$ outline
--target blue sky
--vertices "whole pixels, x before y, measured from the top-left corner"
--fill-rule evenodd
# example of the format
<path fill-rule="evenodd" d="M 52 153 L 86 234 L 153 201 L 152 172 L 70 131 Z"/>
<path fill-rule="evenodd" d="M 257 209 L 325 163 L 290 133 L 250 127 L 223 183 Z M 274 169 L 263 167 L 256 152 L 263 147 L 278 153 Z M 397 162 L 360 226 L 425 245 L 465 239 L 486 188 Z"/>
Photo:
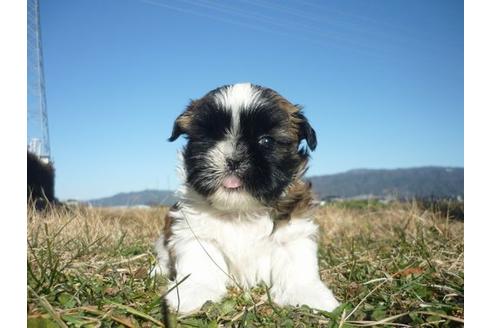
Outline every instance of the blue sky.
<path fill-rule="evenodd" d="M 175 188 L 179 182 L 175 172 L 177 151 L 185 141 L 167 142 L 174 120 L 189 101 L 220 85 L 248 81 L 273 88 L 293 102 L 304 105 L 306 114 L 318 134 L 318 148 L 313 154 L 308 175 L 335 173 L 355 168 L 391 168 L 429 165 L 464 166 L 463 105 L 463 2 L 450 0 L 367 1 L 363 0 L 317 1 L 240 0 L 236 1 L 192 0 L 169 1 L 163 0 L 41 0 L 41 12 L 46 88 L 52 152 L 56 168 L 56 193 L 59 198 L 89 199 L 126 191 Z"/>

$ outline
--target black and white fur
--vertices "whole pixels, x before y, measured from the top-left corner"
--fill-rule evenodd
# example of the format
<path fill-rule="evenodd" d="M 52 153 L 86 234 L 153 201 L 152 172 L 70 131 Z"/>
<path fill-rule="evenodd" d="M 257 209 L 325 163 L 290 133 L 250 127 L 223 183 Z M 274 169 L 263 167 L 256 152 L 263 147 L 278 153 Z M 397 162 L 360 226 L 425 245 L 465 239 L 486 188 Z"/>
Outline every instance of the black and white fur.
<path fill-rule="evenodd" d="M 177 282 L 190 275 L 166 296 L 167 303 L 179 312 L 186 313 L 199 309 L 207 300 L 218 301 L 226 294 L 226 287 L 232 283 L 248 289 L 261 282 L 268 284 L 274 302 L 280 305 L 306 305 L 319 309 L 331 311 L 339 305 L 331 291 L 320 281 L 317 257 L 317 238 L 318 228 L 312 217 L 313 204 L 308 186 L 300 179 L 304 173 L 309 151 L 300 143 L 304 140 L 311 151 L 316 147 L 316 134 L 298 106 L 293 105 L 273 90 L 248 83 L 219 87 L 191 103 L 175 122 L 170 141 L 175 141 L 182 133 L 189 139 L 182 153 L 182 174 L 185 181 L 179 192 L 180 202 L 170 210 L 163 233 L 156 243 L 159 262 L 154 273 L 165 274 Z"/>

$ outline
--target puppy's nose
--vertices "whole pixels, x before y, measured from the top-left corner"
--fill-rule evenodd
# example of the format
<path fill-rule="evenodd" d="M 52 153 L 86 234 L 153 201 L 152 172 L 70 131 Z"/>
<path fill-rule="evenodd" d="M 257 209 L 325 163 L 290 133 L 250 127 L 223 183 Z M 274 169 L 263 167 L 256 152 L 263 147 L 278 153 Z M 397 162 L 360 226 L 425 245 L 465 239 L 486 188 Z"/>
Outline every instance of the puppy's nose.
<path fill-rule="evenodd" d="M 235 171 L 239 168 L 240 162 L 238 160 L 234 160 L 234 159 L 229 158 L 225 160 L 227 161 L 226 162 L 229 170 L 234 171 Z"/>

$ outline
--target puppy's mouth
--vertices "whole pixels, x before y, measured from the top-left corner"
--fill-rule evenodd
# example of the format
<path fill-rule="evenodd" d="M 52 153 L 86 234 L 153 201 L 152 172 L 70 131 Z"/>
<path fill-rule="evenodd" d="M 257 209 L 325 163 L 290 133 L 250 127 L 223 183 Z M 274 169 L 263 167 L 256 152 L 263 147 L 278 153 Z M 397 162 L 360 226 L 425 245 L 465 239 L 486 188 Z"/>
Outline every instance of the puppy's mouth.
<path fill-rule="evenodd" d="M 235 175 L 229 175 L 223 180 L 222 185 L 226 190 L 231 191 L 239 190 L 243 185 L 243 183 L 241 179 Z"/>

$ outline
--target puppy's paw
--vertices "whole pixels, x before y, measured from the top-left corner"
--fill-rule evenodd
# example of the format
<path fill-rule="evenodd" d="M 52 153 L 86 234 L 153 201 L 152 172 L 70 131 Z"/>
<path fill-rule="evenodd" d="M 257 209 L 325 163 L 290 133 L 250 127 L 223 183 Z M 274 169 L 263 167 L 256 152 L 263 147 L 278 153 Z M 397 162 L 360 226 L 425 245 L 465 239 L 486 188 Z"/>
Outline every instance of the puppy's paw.
<path fill-rule="evenodd" d="M 325 287 L 325 289 L 307 289 L 302 292 L 299 296 L 298 306 L 303 304 L 307 305 L 312 308 L 326 311 L 331 312 L 337 308 L 340 304 L 335 298 L 333 294 L 330 290 Z"/>
<path fill-rule="evenodd" d="M 169 261 L 169 252 L 165 244 L 165 239 L 162 234 L 155 242 L 154 248 L 156 252 L 157 256 L 155 267 L 149 272 L 149 276 L 154 277 L 158 275 L 162 275 L 167 276 L 169 272 L 169 267 L 168 269 Z"/>
<path fill-rule="evenodd" d="M 333 294 L 322 282 L 301 286 L 297 286 L 286 291 L 278 292 L 272 291 L 272 295 L 275 302 L 280 305 L 288 305 L 297 306 L 306 305 L 312 308 L 331 312 L 339 306 L 340 304 L 335 298 Z"/>
<path fill-rule="evenodd" d="M 184 314 L 194 312 L 200 309 L 205 302 L 209 301 L 217 302 L 221 299 L 225 292 L 217 290 L 202 286 L 178 286 L 177 288 L 173 289 L 170 293 L 166 295 L 166 300 L 169 307 L 178 312 Z"/>

